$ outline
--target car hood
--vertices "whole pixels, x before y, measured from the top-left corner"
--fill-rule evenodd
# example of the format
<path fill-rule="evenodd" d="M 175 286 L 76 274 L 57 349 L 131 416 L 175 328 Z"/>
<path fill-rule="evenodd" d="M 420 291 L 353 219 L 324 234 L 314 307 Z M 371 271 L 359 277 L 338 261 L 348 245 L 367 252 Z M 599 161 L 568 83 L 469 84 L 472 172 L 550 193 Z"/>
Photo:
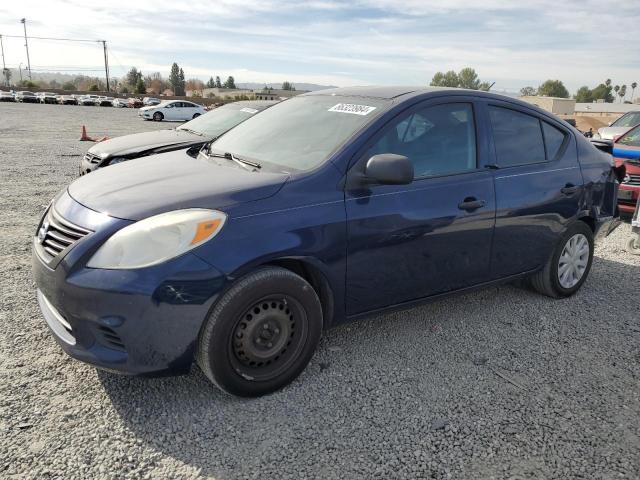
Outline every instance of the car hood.
<path fill-rule="evenodd" d="M 127 135 L 113 138 L 96 144 L 89 149 L 89 153 L 96 155 L 104 159 L 116 156 L 126 156 L 167 146 L 178 144 L 187 144 L 204 142 L 211 139 L 184 130 L 170 129 L 161 130 Z"/>
<path fill-rule="evenodd" d="M 179 209 L 192 208 L 222 208 L 241 203 L 259 200 L 272 196 L 282 187 L 288 178 L 289 174 L 249 171 L 230 162 L 228 166 L 225 159 L 218 159 L 221 163 L 201 157 L 193 158 L 183 150 L 148 157 L 98 170 L 75 181 L 68 187 L 68 193 L 74 200 L 88 208 L 114 217 L 131 220 L 138 220 L 157 214 Z"/>
<path fill-rule="evenodd" d="M 611 140 L 615 137 L 623 134 L 627 132 L 632 127 L 603 127 L 598 130 L 598 132 L 600 135 L 601 139 L 607 140 Z"/>

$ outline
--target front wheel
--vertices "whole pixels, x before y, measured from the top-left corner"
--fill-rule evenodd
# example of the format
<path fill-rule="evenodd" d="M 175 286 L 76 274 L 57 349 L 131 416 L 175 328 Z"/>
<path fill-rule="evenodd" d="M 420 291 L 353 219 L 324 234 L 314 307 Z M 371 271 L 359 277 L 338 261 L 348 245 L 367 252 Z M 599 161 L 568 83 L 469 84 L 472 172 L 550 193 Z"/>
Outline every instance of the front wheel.
<path fill-rule="evenodd" d="M 593 258 L 593 233 L 587 224 L 581 221 L 577 221 L 569 227 L 559 241 L 553 254 L 542 270 L 533 275 L 531 282 L 534 288 L 542 294 L 555 298 L 569 297 L 579 290 L 589 274 Z"/>
<path fill-rule="evenodd" d="M 258 270 L 240 279 L 220 298 L 207 319 L 199 335 L 197 362 L 206 376 L 220 388 L 230 394 L 251 397 L 258 396 L 278 390 L 293 381 L 304 369 L 312 357 L 320 338 L 322 327 L 322 309 L 318 296 L 310 284 L 300 276 L 284 268 L 269 267 Z"/>
<path fill-rule="evenodd" d="M 200 113 L 195 113 L 192 118 L 193 119 L 194 119 L 200 116 Z"/>
<path fill-rule="evenodd" d="M 155 112 L 153 115 L 153 120 L 158 122 L 163 120 L 164 117 L 162 113 L 160 112 Z"/>

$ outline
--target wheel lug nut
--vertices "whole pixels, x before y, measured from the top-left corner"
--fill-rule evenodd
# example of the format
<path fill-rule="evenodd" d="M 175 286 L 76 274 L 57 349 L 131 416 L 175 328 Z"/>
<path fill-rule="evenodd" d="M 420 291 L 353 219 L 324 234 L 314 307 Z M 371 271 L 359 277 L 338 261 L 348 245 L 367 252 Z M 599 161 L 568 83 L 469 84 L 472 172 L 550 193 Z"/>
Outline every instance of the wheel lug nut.
<path fill-rule="evenodd" d="M 280 332 L 280 331 L 277 327 L 274 331 L 275 334 L 279 334 Z"/>
<path fill-rule="evenodd" d="M 263 328 L 266 329 L 268 329 L 268 324 L 264 323 L 266 324 L 263 324 Z"/>
<path fill-rule="evenodd" d="M 270 349 L 273 345 L 272 343 L 268 343 L 267 345 Z"/>

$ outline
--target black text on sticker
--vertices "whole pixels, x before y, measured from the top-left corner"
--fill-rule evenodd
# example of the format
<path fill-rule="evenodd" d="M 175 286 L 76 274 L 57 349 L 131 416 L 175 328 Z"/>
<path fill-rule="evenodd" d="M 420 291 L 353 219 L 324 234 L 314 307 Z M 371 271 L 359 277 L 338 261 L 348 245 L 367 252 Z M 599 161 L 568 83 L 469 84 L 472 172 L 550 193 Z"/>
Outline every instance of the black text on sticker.
<path fill-rule="evenodd" d="M 364 105 L 350 104 L 343 104 L 341 103 L 331 107 L 328 111 L 332 112 L 347 113 L 359 115 L 367 115 L 372 111 L 376 109 L 376 107 L 368 106 Z"/>

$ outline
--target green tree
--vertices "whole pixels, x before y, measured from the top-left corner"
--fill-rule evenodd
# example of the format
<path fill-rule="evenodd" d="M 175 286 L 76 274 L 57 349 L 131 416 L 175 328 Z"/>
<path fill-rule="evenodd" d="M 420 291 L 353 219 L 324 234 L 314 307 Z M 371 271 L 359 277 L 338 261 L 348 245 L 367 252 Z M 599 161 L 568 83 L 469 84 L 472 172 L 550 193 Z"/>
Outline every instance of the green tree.
<path fill-rule="evenodd" d="M 605 86 L 610 87 L 612 82 L 611 79 L 606 79 L 605 84 Z"/>
<path fill-rule="evenodd" d="M 129 92 L 128 88 L 125 86 L 124 86 L 120 89 L 120 93 L 124 94 L 128 94 Z"/>
<path fill-rule="evenodd" d="M 225 88 L 232 89 L 236 89 L 237 87 L 236 88 L 235 82 L 233 76 L 229 76 L 225 82 L 223 86 Z"/>
<path fill-rule="evenodd" d="M 282 83 L 281 90 L 291 91 L 295 91 L 295 86 L 291 83 L 288 81 L 286 81 Z"/>
<path fill-rule="evenodd" d="M 458 76 L 455 71 L 451 70 L 445 73 L 438 72 L 434 75 L 430 84 L 431 86 L 448 87 L 454 88 L 458 87 L 459 83 Z"/>
<path fill-rule="evenodd" d="M 459 84 L 457 85 L 461 88 L 471 89 L 476 90 L 480 89 L 481 82 L 479 79 L 477 74 L 473 68 L 467 67 L 460 70 L 457 75 Z"/>
<path fill-rule="evenodd" d="M 125 83 L 131 86 L 131 87 L 135 87 L 140 79 L 142 79 L 143 73 L 136 68 L 137 67 L 132 67 L 126 75 L 126 78 Z"/>
<path fill-rule="evenodd" d="M 615 93 L 615 96 L 616 94 L 617 95 L 620 89 L 620 86 L 619 85 L 615 85 L 613 88 L 613 89 Z M 615 97 L 614 95 L 614 100 L 615 98 Z"/>
<path fill-rule="evenodd" d="M 215 85 L 216 88 L 222 88 L 222 85 L 221 80 L 219 76 L 216 76 Z"/>
<path fill-rule="evenodd" d="M 99 86 L 96 84 L 92 84 L 89 88 L 88 90 L 91 91 L 99 91 Z"/>
<path fill-rule="evenodd" d="M 184 88 L 184 73 L 177 63 L 174 62 L 171 67 L 169 78 L 169 82 L 171 86 L 175 96 L 184 96 L 185 93 Z"/>
<path fill-rule="evenodd" d="M 533 96 L 537 95 L 537 91 L 534 87 L 528 86 L 524 87 L 520 90 L 521 97 L 522 96 Z"/>
<path fill-rule="evenodd" d="M 211 78 L 207 81 L 206 86 L 208 88 L 215 88 L 216 84 L 215 83 L 215 79 L 214 81 L 213 77 L 209 77 Z"/>
<path fill-rule="evenodd" d="M 65 90 L 75 90 L 76 87 L 75 86 L 73 82 L 69 81 L 67 81 L 62 85 L 62 89 Z"/>
<path fill-rule="evenodd" d="M 620 98 L 621 103 L 623 102 L 626 95 L 626 91 L 627 87 L 626 84 L 625 84 L 621 86 L 619 91 L 618 94 Z"/>
<path fill-rule="evenodd" d="M 590 90 L 588 86 L 583 86 L 578 89 L 578 90 L 574 98 L 575 98 L 576 102 L 583 103 L 591 103 L 593 100 L 591 88 Z"/>
<path fill-rule="evenodd" d="M 135 86 L 134 94 L 144 94 L 146 93 L 146 89 L 144 81 L 142 78 L 139 78 Z"/>
<path fill-rule="evenodd" d="M 635 89 L 637 88 L 637 82 L 633 81 L 635 82 L 631 83 L 632 92 L 631 95 L 631 100 L 633 103 Z"/>
<path fill-rule="evenodd" d="M 538 95 L 543 96 L 563 98 L 569 98 L 569 93 L 562 81 L 549 79 L 542 84 L 538 87 Z"/>
<path fill-rule="evenodd" d="M 592 101 L 603 100 L 607 103 L 611 103 L 614 101 L 614 97 L 611 93 L 612 89 L 610 80 L 608 80 L 608 85 L 607 82 L 599 84 L 598 86 L 591 91 L 591 95 Z"/>

